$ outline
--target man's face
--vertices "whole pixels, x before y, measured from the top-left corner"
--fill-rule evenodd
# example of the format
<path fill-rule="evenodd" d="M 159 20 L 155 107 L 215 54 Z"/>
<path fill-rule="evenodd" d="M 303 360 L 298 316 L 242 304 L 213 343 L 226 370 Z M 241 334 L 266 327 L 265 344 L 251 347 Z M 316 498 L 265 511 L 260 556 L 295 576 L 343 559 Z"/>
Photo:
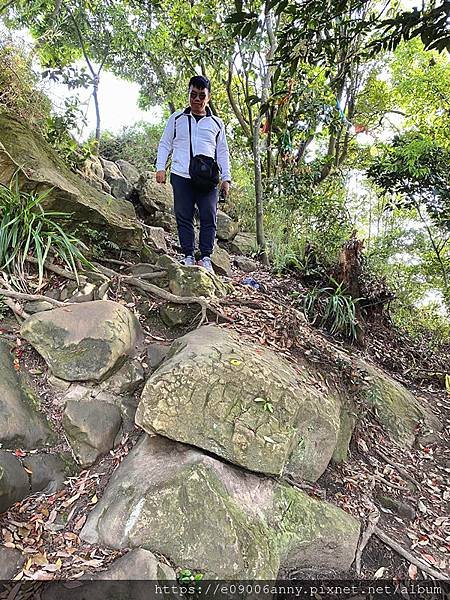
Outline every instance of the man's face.
<path fill-rule="evenodd" d="M 209 91 L 205 88 L 201 89 L 191 86 L 189 90 L 189 94 L 190 108 L 194 114 L 201 114 L 205 112 L 207 104 L 209 100 Z"/>

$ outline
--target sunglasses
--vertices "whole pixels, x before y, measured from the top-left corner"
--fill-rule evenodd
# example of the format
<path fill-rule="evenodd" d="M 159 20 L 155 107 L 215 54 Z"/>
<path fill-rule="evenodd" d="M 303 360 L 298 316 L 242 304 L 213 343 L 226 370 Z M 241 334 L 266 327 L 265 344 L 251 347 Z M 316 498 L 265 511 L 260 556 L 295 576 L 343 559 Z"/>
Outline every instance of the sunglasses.
<path fill-rule="evenodd" d="M 192 91 L 191 93 L 190 91 L 190 97 L 193 101 L 194 100 L 198 97 L 202 101 L 206 99 L 206 94 L 204 93 L 200 93 Z"/>

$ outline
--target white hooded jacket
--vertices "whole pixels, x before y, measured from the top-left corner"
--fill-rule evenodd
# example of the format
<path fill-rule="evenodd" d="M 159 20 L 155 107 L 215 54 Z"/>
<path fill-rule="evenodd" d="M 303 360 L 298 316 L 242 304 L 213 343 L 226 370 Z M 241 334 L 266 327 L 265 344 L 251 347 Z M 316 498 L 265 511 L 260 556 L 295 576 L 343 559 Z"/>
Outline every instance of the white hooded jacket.
<path fill-rule="evenodd" d="M 229 153 L 223 121 L 219 118 L 212 115 L 210 108 L 206 106 L 206 115 L 197 121 L 191 114 L 191 110 L 188 106 L 184 111 L 178 111 L 172 114 L 167 123 L 158 148 L 156 167 L 157 171 L 165 170 L 168 157 L 172 152 L 172 160 L 171 173 L 178 175 L 185 178 L 190 178 L 189 172 L 190 152 L 189 119 L 191 120 L 193 156 L 204 155 L 216 158 L 218 164 L 221 169 L 221 177 L 223 181 L 231 181 Z"/>

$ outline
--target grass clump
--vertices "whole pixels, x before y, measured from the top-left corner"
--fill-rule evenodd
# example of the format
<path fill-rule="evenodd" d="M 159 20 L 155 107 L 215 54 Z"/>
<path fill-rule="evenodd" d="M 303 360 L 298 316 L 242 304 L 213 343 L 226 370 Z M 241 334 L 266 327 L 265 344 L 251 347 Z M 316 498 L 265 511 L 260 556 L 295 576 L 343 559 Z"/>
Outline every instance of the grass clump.
<path fill-rule="evenodd" d="M 78 281 L 78 274 L 77 263 L 93 268 L 82 252 L 88 249 L 77 237 L 64 231 L 63 224 L 68 221 L 71 215 L 64 212 L 48 211 L 43 207 L 43 203 L 51 191 L 35 192 L 26 192 L 19 189 L 17 177 L 7 186 L 0 184 L 0 270 L 8 272 L 11 277 L 11 284 L 18 289 L 29 290 L 29 283 L 25 270 L 26 256 L 32 256 L 37 260 L 38 274 L 37 290 L 42 287 L 45 261 L 51 256 L 60 260 L 68 270 L 74 274 Z"/>

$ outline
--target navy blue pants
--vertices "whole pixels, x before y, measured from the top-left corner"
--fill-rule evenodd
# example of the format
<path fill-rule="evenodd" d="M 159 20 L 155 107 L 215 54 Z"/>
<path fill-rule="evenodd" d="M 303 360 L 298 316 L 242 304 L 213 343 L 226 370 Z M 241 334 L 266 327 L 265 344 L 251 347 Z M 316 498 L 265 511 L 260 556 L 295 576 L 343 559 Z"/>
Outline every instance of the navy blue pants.
<path fill-rule="evenodd" d="M 201 257 L 210 256 L 212 252 L 215 240 L 217 216 L 218 192 L 217 188 L 207 192 L 198 190 L 193 187 L 190 179 L 182 177 L 172 173 L 170 177 L 170 181 L 173 188 L 174 198 L 174 208 L 181 248 L 185 256 L 194 255 L 195 248 L 194 215 L 195 206 L 197 206 L 199 215 L 200 223 L 199 248 L 201 253 Z"/>

